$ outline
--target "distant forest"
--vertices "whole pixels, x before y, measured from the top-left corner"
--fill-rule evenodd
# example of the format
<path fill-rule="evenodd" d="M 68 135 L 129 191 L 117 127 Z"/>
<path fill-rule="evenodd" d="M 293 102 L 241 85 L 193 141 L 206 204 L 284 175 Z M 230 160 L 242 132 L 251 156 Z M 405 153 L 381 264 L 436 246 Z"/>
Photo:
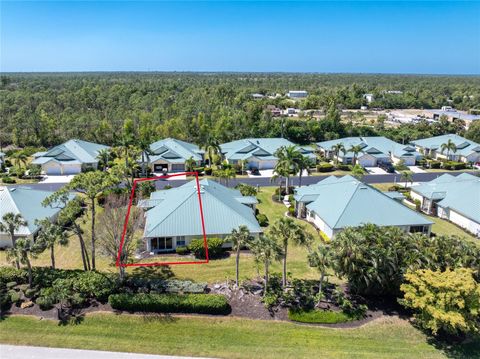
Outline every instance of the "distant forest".
<path fill-rule="evenodd" d="M 364 93 L 373 93 L 376 99 L 368 106 L 387 108 L 437 108 L 449 104 L 460 110 L 480 109 L 480 76 L 426 76 L 398 75 L 251 73 L 77 73 L 5 74 L 1 75 L 0 94 L 0 145 L 50 147 L 71 138 L 77 138 L 112 145 L 121 144 L 126 134 L 142 141 L 152 141 L 165 137 L 173 137 L 200 144 L 213 138 L 220 143 L 244 137 L 270 137 L 283 135 L 294 142 L 306 143 L 348 135 L 365 135 L 382 134 L 401 141 L 459 130 L 446 123 L 435 125 L 406 125 L 396 129 L 386 129 L 381 126 L 356 126 L 339 122 L 339 110 L 346 108 L 355 109 L 365 104 Z M 254 100 L 251 93 L 273 94 L 278 93 L 284 94 L 289 90 L 307 90 L 311 96 L 296 105 L 303 109 L 324 109 L 326 119 L 284 120 L 273 119 L 265 108 L 268 103 L 284 108 L 292 105 L 284 98 Z M 404 92 L 400 94 L 387 94 L 393 90 Z"/>

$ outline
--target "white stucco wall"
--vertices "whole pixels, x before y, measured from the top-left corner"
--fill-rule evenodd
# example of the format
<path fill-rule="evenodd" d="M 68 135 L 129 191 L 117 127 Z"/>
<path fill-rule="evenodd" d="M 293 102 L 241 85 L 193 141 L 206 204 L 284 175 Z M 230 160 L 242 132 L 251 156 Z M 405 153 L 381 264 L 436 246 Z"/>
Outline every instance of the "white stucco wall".
<path fill-rule="evenodd" d="M 450 221 L 467 230 L 475 235 L 475 236 L 480 237 L 480 223 L 478 223 L 470 219 L 451 209 L 449 211 L 449 217 Z"/>

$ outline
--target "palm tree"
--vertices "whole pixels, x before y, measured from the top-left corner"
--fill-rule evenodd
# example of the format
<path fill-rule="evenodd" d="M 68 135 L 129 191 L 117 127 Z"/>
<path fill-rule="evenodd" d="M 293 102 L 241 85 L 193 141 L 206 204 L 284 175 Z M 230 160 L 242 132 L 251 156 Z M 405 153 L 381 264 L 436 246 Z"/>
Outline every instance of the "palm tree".
<path fill-rule="evenodd" d="M 194 159 L 192 155 L 191 157 L 186 160 L 185 163 L 185 168 L 187 172 L 193 172 L 196 165 L 196 161 Z"/>
<path fill-rule="evenodd" d="M 223 170 L 223 174 L 226 182 L 226 186 L 228 187 L 229 179 L 232 179 L 236 177 L 236 172 L 233 168 L 229 167 L 231 168 L 225 168 L 227 169 Z"/>
<path fill-rule="evenodd" d="M 23 151 L 19 151 L 13 155 L 12 156 L 13 161 L 17 167 L 21 168 L 22 166 L 25 167 L 28 159 L 28 157 Z"/>
<path fill-rule="evenodd" d="M 237 229 L 233 229 L 230 235 L 227 236 L 226 239 L 227 242 L 232 242 L 232 248 L 236 253 L 236 286 L 239 287 L 239 272 L 240 250 L 241 248 L 247 245 L 252 241 L 252 237 L 247 227 L 242 225 Z"/>
<path fill-rule="evenodd" d="M 205 144 L 201 147 L 205 152 L 205 157 L 204 155 L 205 160 L 209 159 L 208 160 L 209 167 L 211 168 L 214 161 L 217 157 L 222 155 L 221 148 L 219 143 L 217 139 L 213 137 L 210 137 Z"/>
<path fill-rule="evenodd" d="M 362 152 L 363 147 L 360 145 L 352 145 L 348 150 L 348 152 L 352 152 L 353 153 L 353 157 L 352 164 L 355 165 L 356 163 L 357 155 L 361 152 Z"/>
<path fill-rule="evenodd" d="M 141 139 L 138 144 L 138 147 L 141 152 L 141 169 L 142 177 L 146 177 L 146 165 L 148 166 L 150 162 L 150 157 L 153 153 L 152 149 L 151 151 L 149 140 Z"/>
<path fill-rule="evenodd" d="M 297 162 L 299 170 L 299 187 L 303 186 L 302 185 L 302 181 L 303 171 L 306 171 L 309 176 L 311 172 L 312 160 L 306 156 L 304 156 L 302 155 L 298 160 Z"/>
<path fill-rule="evenodd" d="M 23 218 L 21 214 L 15 214 L 12 212 L 8 212 L 2 217 L 2 221 L 0 223 L 0 232 L 8 233 L 10 236 L 13 248 L 17 247 L 16 246 L 16 242 L 15 233 L 22 227 L 27 226 L 27 221 Z M 18 270 L 20 266 L 18 260 L 16 260 L 16 266 Z"/>
<path fill-rule="evenodd" d="M 284 169 L 278 169 L 278 172 L 274 172 L 275 174 L 271 177 L 270 182 L 273 183 L 277 181 L 277 179 L 279 184 L 278 201 L 281 202 L 282 193 L 281 191 L 282 187 L 282 178 L 286 175 Z"/>
<path fill-rule="evenodd" d="M 403 187 L 407 188 L 407 186 L 408 182 L 413 183 L 413 177 L 412 172 L 408 171 L 403 171 L 401 175 L 401 177 L 404 181 L 405 179 L 405 186 Z"/>
<path fill-rule="evenodd" d="M 54 253 L 55 245 L 58 244 L 64 246 L 68 245 L 68 238 L 66 234 L 62 227 L 58 225 L 53 223 L 47 218 L 40 221 L 36 220 L 36 225 L 41 228 L 36 239 L 37 242 L 42 245 L 47 249 L 50 249 L 51 264 L 51 268 L 55 270 L 55 251 Z"/>
<path fill-rule="evenodd" d="M 269 236 L 261 236 L 254 240 L 250 243 L 250 248 L 255 257 L 258 262 L 263 261 L 264 267 L 264 291 L 263 295 L 265 296 L 267 292 L 268 288 L 269 278 L 269 269 L 272 262 L 281 260 L 283 256 L 283 252 L 281 247 L 275 239 Z"/>
<path fill-rule="evenodd" d="M 277 163 L 273 171 L 278 174 L 282 173 L 286 180 L 286 190 L 287 196 L 289 193 L 289 182 L 290 174 L 296 174 L 299 170 L 299 162 L 302 155 L 295 145 L 289 146 L 283 146 L 278 149 L 275 153 L 275 155 L 278 159 Z"/>
<path fill-rule="evenodd" d="M 319 285 L 318 294 L 319 293 L 317 306 L 319 305 L 323 295 L 322 291 L 323 289 L 323 283 L 325 275 L 327 270 L 331 265 L 331 260 L 330 249 L 328 245 L 319 245 L 316 251 L 310 251 L 308 257 L 309 265 L 316 268 L 320 273 Z"/>
<path fill-rule="evenodd" d="M 99 164 L 101 165 L 101 169 L 104 171 L 108 170 L 107 169 L 110 156 L 110 150 L 108 149 L 101 149 L 98 153 L 96 158 L 99 160 Z"/>
<path fill-rule="evenodd" d="M 284 288 L 287 284 L 287 260 L 288 246 L 290 242 L 300 245 L 308 246 L 312 240 L 312 237 L 306 232 L 302 226 L 298 224 L 291 218 L 285 217 L 281 217 L 275 221 L 269 232 L 270 236 L 281 241 L 283 249 L 283 263 L 282 284 Z"/>
<path fill-rule="evenodd" d="M 447 142 L 442 144 L 441 147 L 441 153 L 443 154 L 446 149 L 447 153 L 447 159 L 449 159 L 449 155 L 451 150 L 454 154 L 456 152 L 457 148 L 457 147 L 454 142 L 450 139 L 449 138 Z"/>
<path fill-rule="evenodd" d="M 338 164 L 339 160 L 338 161 L 339 153 L 341 152 L 345 154 L 347 152 L 343 144 L 343 143 L 340 142 L 332 146 L 331 148 L 333 151 L 335 155 L 335 164 L 339 165 Z"/>
<path fill-rule="evenodd" d="M 42 252 L 45 249 L 40 244 L 33 241 L 33 239 L 27 238 L 19 238 L 16 242 L 15 247 L 8 249 L 7 254 L 7 258 L 10 260 L 15 260 L 16 264 L 20 262 L 27 265 L 29 286 L 31 289 L 33 279 L 31 262 L 30 258 L 36 258 L 38 254 Z"/>

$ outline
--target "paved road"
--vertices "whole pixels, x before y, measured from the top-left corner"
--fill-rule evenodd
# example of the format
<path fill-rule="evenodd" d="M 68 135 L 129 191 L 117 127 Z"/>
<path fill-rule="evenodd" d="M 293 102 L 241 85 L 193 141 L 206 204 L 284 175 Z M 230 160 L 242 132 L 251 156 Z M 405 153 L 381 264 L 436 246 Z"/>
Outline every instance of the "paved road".
<path fill-rule="evenodd" d="M 190 357 L 155 355 L 114 352 L 88 350 L 70 349 L 50 348 L 25 346 L 0 345 L 0 358 L 5 359 L 76 359 L 83 359 L 87 358 L 96 359 L 179 359 L 194 358 Z"/>
<path fill-rule="evenodd" d="M 271 178 L 257 177 L 259 178 L 252 177 L 250 178 L 245 178 L 229 180 L 229 187 L 233 187 L 239 182 L 261 187 L 278 185 L 278 182 L 271 182 Z M 363 177 L 363 181 L 370 184 L 379 183 L 391 183 L 395 182 L 400 183 L 402 182 L 400 174 L 381 174 L 379 175 L 366 175 Z M 461 172 L 434 172 L 427 172 L 425 173 L 416 173 L 412 174 L 414 182 L 423 182 L 430 181 L 445 173 L 456 175 L 463 173 Z M 50 191 L 55 191 L 66 185 L 63 183 L 34 183 L 36 184 L 20 185 L 13 185 L 13 187 L 23 186 Z M 173 187 L 177 187 L 185 184 L 188 180 L 159 180 L 156 185 L 159 190 L 168 184 Z M 310 176 L 302 178 L 302 185 L 308 185 L 316 183 L 326 178 L 330 174 L 326 173 L 325 175 L 319 176 Z M 298 177 L 294 177 L 290 179 L 292 185 L 298 185 L 299 181 Z M 480 171 L 471 171 L 470 174 L 478 174 Z"/>

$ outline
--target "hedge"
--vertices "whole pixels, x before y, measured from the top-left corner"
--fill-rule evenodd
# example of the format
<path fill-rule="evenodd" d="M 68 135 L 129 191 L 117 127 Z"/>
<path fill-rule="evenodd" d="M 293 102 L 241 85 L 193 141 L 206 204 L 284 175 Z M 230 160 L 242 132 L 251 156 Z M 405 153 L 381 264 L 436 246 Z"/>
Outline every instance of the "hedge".
<path fill-rule="evenodd" d="M 220 238 L 214 238 L 207 238 L 207 242 L 208 248 L 209 258 L 213 258 L 220 257 L 224 251 L 223 248 L 224 240 Z M 201 259 L 205 259 L 206 255 L 205 254 L 204 239 L 203 238 L 197 239 L 192 240 L 188 246 L 188 250 L 194 253 L 195 257 Z"/>
<path fill-rule="evenodd" d="M 444 169 L 451 170 L 459 170 L 464 169 L 466 168 L 466 164 L 462 162 L 450 161 L 446 161 L 448 162 L 443 162 L 442 166 Z"/>
<path fill-rule="evenodd" d="M 320 172 L 330 172 L 334 170 L 334 166 L 332 164 L 328 163 L 324 163 L 316 166 L 317 171 Z"/>
<path fill-rule="evenodd" d="M 225 296 L 217 294 L 188 294 L 184 295 L 168 294 L 131 294 L 124 293 L 120 294 L 113 294 L 109 296 L 109 303 L 114 309 L 132 311 L 171 313 L 190 313 L 205 314 L 224 315 L 229 314 L 231 309 Z"/>

